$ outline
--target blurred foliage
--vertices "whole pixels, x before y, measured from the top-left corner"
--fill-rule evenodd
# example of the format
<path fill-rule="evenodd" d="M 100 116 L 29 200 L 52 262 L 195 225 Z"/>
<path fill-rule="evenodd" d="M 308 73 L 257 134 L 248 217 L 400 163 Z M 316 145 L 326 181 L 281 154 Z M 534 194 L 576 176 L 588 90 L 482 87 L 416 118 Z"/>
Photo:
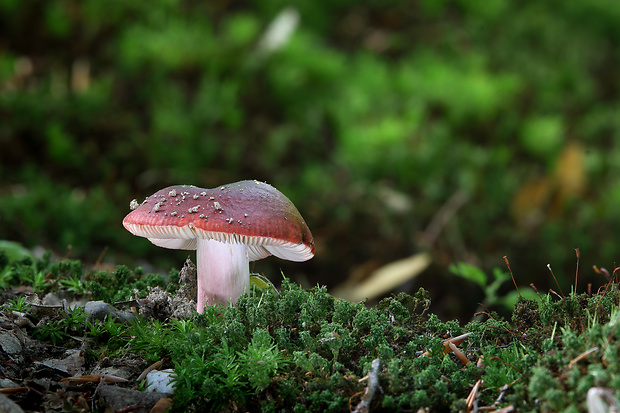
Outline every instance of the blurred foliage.
<path fill-rule="evenodd" d="M 463 291 L 458 280 L 447 287 L 448 265 L 462 260 L 488 271 L 510 255 L 518 282 L 544 287 L 552 284 L 544 266 L 551 261 L 566 292 L 574 274 L 574 247 L 581 248 L 582 268 L 618 262 L 613 236 L 620 228 L 618 217 L 620 152 L 615 150 L 619 124 L 620 5 L 611 0 L 575 0 L 474 2 L 458 0 L 296 2 L 269 0 L 243 2 L 162 0 L 152 2 L 83 0 L 28 1 L 0 0 L 0 238 L 49 247 L 64 255 L 69 244 L 78 257 L 94 259 L 108 246 L 107 258 L 144 259 L 161 266 L 177 265 L 187 252 L 163 254 L 145 240 L 134 239 L 120 224 L 132 198 L 142 198 L 169 184 L 185 183 L 208 187 L 249 178 L 268 181 L 288 195 L 299 208 L 315 235 L 318 255 L 310 263 L 290 265 L 274 260 L 264 263 L 267 274 L 276 274 L 281 266 L 291 278 L 304 271 L 312 283 L 336 285 L 350 274 L 359 274 L 423 248 L 431 249 L 438 264 L 423 282 L 448 313 Z M 264 47 L 264 34 L 282 13 L 300 17 L 291 37 L 276 51 Z M 456 193 L 466 200 L 459 208 L 445 208 Z"/>
<path fill-rule="evenodd" d="M 499 296 L 497 292 L 503 284 L 511 280 L 509 273 L 503 271 L 499 268 L 494 268 L 492 272 L 492 276 L 489 276 L 477 267 L 461 262 L 449 266 L 450 273 L 476 283 L 484 292 L 484 302 L 480 304 L 485 308 L 500 306 L 504 306 L 506 311 L 512 312 L 516 304 L 519 299 L 536 299 L 537 295 L 534 290 L 527 288 L 522 291 L 515 289 L 503 296 Z"/>

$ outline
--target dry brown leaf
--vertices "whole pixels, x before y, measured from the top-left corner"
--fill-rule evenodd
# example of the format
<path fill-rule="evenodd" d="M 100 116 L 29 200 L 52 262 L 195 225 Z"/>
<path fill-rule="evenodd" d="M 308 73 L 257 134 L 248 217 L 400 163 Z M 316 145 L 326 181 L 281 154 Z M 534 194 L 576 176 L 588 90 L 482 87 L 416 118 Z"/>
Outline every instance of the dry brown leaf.
<path fill-rule="evenodd" d="M 164 413 L 168 411 L 171 408 L 172 404 L 172 399 L 168 398 L 161 398 L 153 407 L 150 411 L 150 413 Z"/>
<path fill-rule="evenodd" d="M 582 197 L 587 187 L 587 176 L 584 163 L 585 150 L 580 144 L 572 142 L 567 144 L 558 155 L 554 168 L 544 176 L 525 183 L 515 192 L 511 204 L 512 215 L 521 226 L 527 228 L 535 228 L 546 220 L 556 217 L 561 214 L 567 200 Z"/>
<path fill-rule="evenodd" d="M 374 271 L 370 276 L 360 283 L 352 285 L 347 283 L 335 288 L 331 295 L 351 301 L 360 301 L 366 299 L 372 300 L 380 297 L 397 287 L 421 274 L 431 264 L 431 256 L 427 253 L 420 253 L 410 257 L 390 263 Z"/>

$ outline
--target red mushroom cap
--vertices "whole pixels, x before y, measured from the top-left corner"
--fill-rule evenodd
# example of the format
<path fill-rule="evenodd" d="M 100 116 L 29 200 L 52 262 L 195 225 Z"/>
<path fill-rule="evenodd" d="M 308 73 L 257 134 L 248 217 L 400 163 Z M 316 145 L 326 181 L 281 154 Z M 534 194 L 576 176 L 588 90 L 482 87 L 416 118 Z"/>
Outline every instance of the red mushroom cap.
<path fill-rule="evenodd" d="M 304 261 L 313 257 L 315 249 L 312 234 L 297 209 L 287 197 L 270 185 L 257 181 L 242 181 L 212 189 L 205 189 L 189 185 L 180 185 L 164 188 L 149 197 L 123 219 L 123 226 L 134 235 L 146 237 L 157 246 L 175 249 L 196 249 L 196 238 L 212 239 L 221 242 L 247 244 L 249 249 L 249 260 L 253 261 L 272 255 L 292 261 Z"/>

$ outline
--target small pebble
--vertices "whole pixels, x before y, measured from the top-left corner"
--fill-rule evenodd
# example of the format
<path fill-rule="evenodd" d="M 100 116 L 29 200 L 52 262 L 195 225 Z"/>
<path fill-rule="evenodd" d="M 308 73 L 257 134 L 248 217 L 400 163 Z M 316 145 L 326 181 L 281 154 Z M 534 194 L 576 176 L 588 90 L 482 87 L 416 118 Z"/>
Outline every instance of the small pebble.
<path fill-rule="evenodd" d="M 117 318 L 120 322 L 129 323 L 133 320 L 136 314 L 132 311 L 122 311 L 118 310 L 111 305 L 102 301 L 90 301 L 85 304 L 84 310 L 88 318 L 89 321 L 96 320 L 104 320 L 107 315 Z"/>
<path fill-rule="evenodd" d="M 146 381 L 148 386 L 146 391 L 163 393 L 170 394 L 174 394 L 174 386 L 173 379 L 176 375 L 172 369 L 160 370 L 162 371 L 154 370 L 148 373 L 146 377 Z"/>

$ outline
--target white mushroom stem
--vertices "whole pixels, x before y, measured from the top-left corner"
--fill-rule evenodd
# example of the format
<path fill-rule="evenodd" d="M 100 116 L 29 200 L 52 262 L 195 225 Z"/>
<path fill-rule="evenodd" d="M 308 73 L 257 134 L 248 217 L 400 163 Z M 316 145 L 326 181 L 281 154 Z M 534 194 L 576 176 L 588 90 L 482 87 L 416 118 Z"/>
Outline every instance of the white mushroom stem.
<path fill-rule="evenodd" d="M 238 243 L 232 244 L 199 238 L 197 242 L 197 312 L 202 313 L 205 305 L 211 305 L 215 303 L 226 303 L 230 302 L 234 304 L 249 286 L 249 258 L 247 245 Z"/>

